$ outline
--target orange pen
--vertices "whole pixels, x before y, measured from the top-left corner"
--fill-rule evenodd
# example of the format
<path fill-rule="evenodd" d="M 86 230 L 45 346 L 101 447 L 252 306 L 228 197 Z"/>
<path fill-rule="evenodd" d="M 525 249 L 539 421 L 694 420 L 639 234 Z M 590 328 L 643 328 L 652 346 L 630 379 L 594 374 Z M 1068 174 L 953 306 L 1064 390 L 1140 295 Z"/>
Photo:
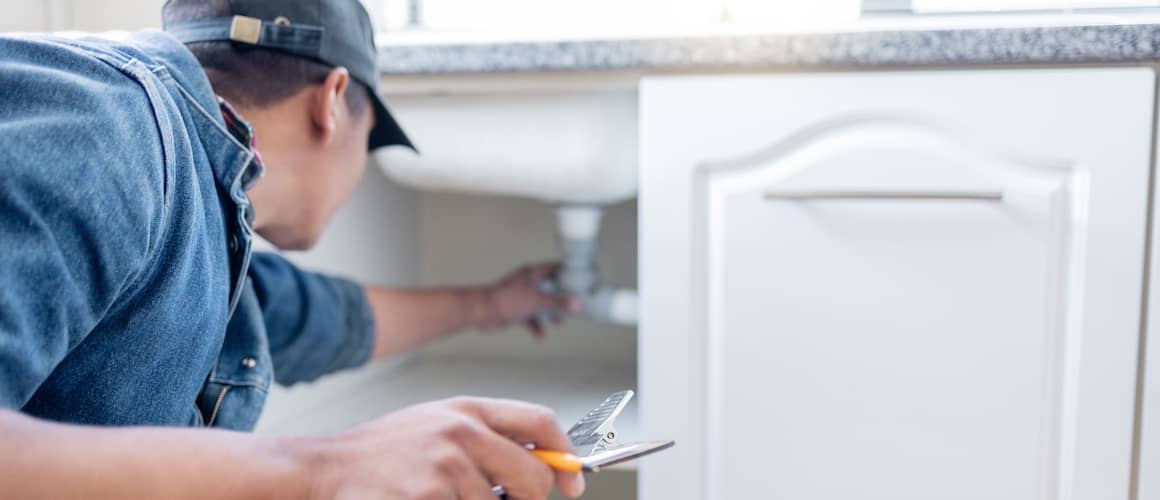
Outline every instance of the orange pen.
<path fill-rule="evenodd" d="M 671 441 L 661 441 L 648 443 L 634 443 L 603 451 L 582 458 L 572 454 L 557 451 L 532 449 L 531 453 L 539 460 L 555 470 L 565 472 L 577 473 L 598 472 L 601 468 L 633 460 L 652 453 L 672 447 L 675 443 Z"/>
<path fill-rule="evenodd" d="M 596 453 L 587 457 L 579 457 L 570 453 L 556 451 L 531 449 L 530 453 L 539 460 L 555 470 L 572 473 L 582 473 L 599 472 L 602 467 L 611 466 L 632 460 L 674 446 L 675 442 L 671 441 L 660 441 L 647 443 L 635 443 Z M 491 490 L 502 500 L 506 500 L 508 496 L 502 486 L 496 486 Z"/>
<path fill-rule="evenodd" d="M 585 465 L 582 459 L 572 454 L 563 452 L 546 450 L 532 450 L 531 453 L 539 460 L 555 470 L 563 472 L 579 473 L 586 472 L 592 472 L 593 470 Z"/>

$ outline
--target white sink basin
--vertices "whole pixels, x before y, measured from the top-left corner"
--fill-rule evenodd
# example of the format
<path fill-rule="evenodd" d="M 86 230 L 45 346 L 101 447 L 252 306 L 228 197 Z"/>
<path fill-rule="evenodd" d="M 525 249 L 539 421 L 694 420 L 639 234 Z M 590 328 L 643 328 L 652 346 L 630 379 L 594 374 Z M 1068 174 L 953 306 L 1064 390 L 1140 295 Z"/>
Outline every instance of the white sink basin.
<path fill-rule="evenodd" d="M 450 191 L 533 198 L 553 203 L 608 204 L 635 197 L 637 192 L 637 105 L 635 93 L 626 92 L 601 93 L 495 94 L 432 96 L 408 96 L 389 98 L 392 110 L 422 154 L 418 155 L 404 148 L 392 147 L 378 153 L 377 159 L 387 175 L 404 185 L 423 190 Z"/>

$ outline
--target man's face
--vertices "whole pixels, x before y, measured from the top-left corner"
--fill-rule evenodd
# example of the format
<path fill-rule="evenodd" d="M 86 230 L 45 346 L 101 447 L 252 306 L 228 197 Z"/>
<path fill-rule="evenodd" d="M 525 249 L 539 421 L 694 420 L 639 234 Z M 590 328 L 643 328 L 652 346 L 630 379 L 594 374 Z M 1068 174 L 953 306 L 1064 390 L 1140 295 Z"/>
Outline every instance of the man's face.
<path fill-rule="evenodd" d="M 374 113 L 369 104 L 356 114 L 338 88 L 324 86 L 306 90 L 275 109 L 254 112 L 252 122 L 257 130 L 267 173 L 249 192 L 257 213 L 255 225 L 259 234 L 279 248 L 289 250 L 309 249 L 317 243 L 330 220 L 352 194 L 366 168 L 370 132 L 374 125 Z"/>
<path fill-rule="evenodd" d="M 369 139 L 375 118 L 370 96 L 347 93 L 370 91 L 351 80 L 345 68 L 334 68 L 322 83 L 305 88 L 283 102 L 265 108 L 244 110 L 243 114 L 255 128 L 267 173 L 248 193 L 256 211 L 255 230 L 278 248 L 289 250 L 309 249 L 316 244 L 331 219 L 352 194 L 366 168 Z"/>
<path fill-rule="evenodd" d="M 290 249 L 304 249 L 312 247 L 318 241 L 329 222 L 350 197 L 360 181 L 367 165 L 369 135 L 374 125 L 374 112 L 368 108 L 355 116 L 342 100 L 342 111 L 338 114 L 334 139 L 319 148 L 317 156 L 301 168 L 303 184 L 301 184 L 303 201 L 310 201 L 303 204 L 304 211 L 298 230 L 297 243 L 291 244 Z"/>

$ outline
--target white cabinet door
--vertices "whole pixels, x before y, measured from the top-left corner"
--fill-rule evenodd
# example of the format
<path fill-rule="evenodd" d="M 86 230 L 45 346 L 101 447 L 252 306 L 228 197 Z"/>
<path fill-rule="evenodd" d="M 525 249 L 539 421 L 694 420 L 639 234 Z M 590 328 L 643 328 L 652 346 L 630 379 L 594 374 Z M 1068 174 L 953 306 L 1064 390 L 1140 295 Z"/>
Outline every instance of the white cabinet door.
<path fill-rule="evenodd" d="M 642 85 L 641 268 L 642 312 L 640 343 L 642 426 L 653 438 L 677 437 L 678 448 L 642 463 L 641 500 L 713 499 L 826 500 L 1064 500 L 1127 500 L 1131 478 L 1137 354 L 1141 325 L 1154 76 L 1146 68 L 649 78 Z"/>
<path fill-rule="evenodd" d="M 1138 417 L 1139 443 L 1137 473 L 1137 493 L 1136 500 L 1160 500 L 1160 287 L 1160 266 L 1160 246 L 1155 243 L 1155 235 L 1160 234 L 1160 206 L 1153 202 L 1151 260 L 1149 284 L 1146 341 L 1142 343 L 1145 349 L 1141 358 L 1142 362 L 1139 392 L 1141 412 Z"/>

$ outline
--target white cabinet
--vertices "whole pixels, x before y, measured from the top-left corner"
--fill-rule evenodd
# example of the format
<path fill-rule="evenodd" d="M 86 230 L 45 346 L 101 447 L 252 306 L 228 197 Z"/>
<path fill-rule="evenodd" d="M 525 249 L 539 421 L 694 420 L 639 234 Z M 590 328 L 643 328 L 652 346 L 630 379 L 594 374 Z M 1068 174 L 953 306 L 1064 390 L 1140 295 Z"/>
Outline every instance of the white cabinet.
<path fill-rule="evenodd" d="M 677 437 L 678 447 L 641 464 L 641 500 L 852 500 L 857 499 L 1128 500 L 1131 473 L 1137 368 L 1144 275 L 1154 75 L 1146 68 L 646 78 L 641 89 L 640 271 L 642 299 L 640 342 L 641 425 L 653 438 Z"/>
<path fill-rule="evenodd" d="M 1160 291 L 1157 287 L 1160 282 L 1160 270 L 1156 265 L 1160 256 L 1160 247 L 1153 242 L 1151 246 L 1151 258 L 1147 335 L 1145 345 L 1146 349 L 1141 358 L 1144 362 L 1141 373 L 1139 428 L 1139 455 L 1137 491 L 1137 500 L 1160 500 Z M 1160 207 L 1153 203 L 1152 235 L 1158 234 L 1160 221 Z"/>

